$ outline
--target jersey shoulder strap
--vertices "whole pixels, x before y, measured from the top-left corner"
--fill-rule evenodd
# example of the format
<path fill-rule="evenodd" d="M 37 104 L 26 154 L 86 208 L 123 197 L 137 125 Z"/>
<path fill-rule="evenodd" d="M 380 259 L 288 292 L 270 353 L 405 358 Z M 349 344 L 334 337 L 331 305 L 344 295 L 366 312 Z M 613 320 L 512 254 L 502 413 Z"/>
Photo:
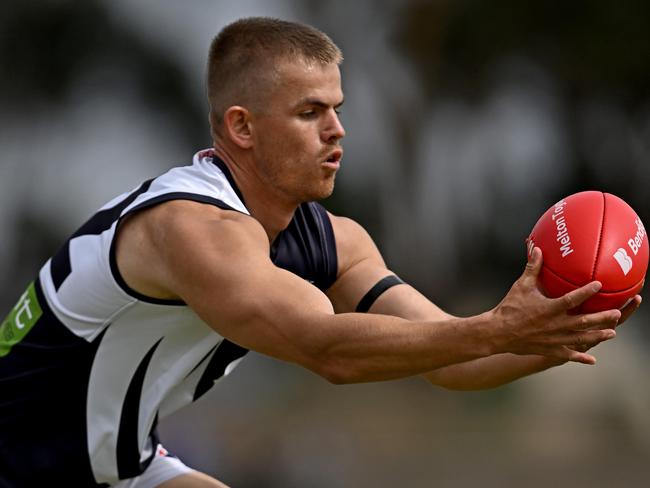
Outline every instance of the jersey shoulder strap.
<path fill-rule="evenodd" d="M 313 284 L 323 291 L 327 290 L 335 281 L 337 276 L 338 265 L 335 238 L 329 215 L 323 206 L 315 202 L 305 202 L 298 207 L 288 227 L 277 236 L 271 247 L 271 258 L 275 265 L 291 272 L 299 276 Z M 225 177 L 238 200 L 245 205 L 243 196 L 230 172 L 224 162 L 217 157 L 213 157 L 213 161 Z"/>
<path fill-rule="evenodd" d="M 288 227 L 278 235 L 271 248 L 271 258 L 276 266 L 283 268 L 307 280 L 323 291 L 327 290 L 336 280 L 338 267 L 335 237 L 329 216 L 325 208 L 317 202 L 308 202 L 300 205 L 296 211 Z"/>

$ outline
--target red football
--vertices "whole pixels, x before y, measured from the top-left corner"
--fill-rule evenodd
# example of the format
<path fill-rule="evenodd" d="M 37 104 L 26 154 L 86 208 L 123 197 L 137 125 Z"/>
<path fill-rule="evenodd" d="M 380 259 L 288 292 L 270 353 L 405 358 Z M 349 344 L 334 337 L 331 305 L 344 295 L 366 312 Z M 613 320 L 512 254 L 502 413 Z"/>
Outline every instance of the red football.
<path fill-rule="evenodd" d="M 645 228 L 635 211 L 625 202 L 614 195 L 597 191 L 586 191 L 571 195 L 559 201 L 543 214 L 536 224 L 527 240 L 529 258 L 534 246 L 540 247 L 543 254 L 543 265 L 539 278 L 542 288 L 548 297 L 557 297 L 595 280 L 602 282 L 602 289 L 580 307 L 579 312 L 592 312 L 623 307 L 628 301 L 642 289 L 648 265 L 649 249 Z"/>

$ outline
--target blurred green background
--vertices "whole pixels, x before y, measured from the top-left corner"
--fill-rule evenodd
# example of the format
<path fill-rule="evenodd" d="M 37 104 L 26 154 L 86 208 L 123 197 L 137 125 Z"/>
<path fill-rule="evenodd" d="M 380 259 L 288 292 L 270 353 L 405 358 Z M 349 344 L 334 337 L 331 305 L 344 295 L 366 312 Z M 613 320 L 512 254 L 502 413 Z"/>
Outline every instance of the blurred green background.
<path fill-rule="evenodd" d="M 208 42 L 224 25 L 242 16 L 269 15 L 310 23 L 326 31 L 343 50 L 345 156 L 334 196 L 325 203 L 330 210 L 356 218 L 371 232 L 393 270 L 451 313 L 468 316 L 494 306 L 521 272 L 525 260 L 524 239 L 542 212 L 561 197 L 587 188 L 608 191 L 626 199 L 647 223 L 650 211 L 650 3 L 625 1 L 436 1 L 160 0 L 15 0 L 0 3 L 0 304 L 7 311 L 39 267 L 80 224 L 108 199 L 177 164 L 188 164 L 194 151 L 210 145 L 203 81 Z M 649 325 L 647 305 L 621 329 L 617 339 L 594 350 L 600 362 L 594 367 L 568 365 L 488 392 L 460 393 L 431 388 L 421 379 L 336 387 L 299 368 L 253 354 L 204 399 L 162 423 L 163 442 L 189 464 L 212 474 L 235 487 L 457 487 L 484 486 L 576 487 L 646 486 L 650 451 Z"/>

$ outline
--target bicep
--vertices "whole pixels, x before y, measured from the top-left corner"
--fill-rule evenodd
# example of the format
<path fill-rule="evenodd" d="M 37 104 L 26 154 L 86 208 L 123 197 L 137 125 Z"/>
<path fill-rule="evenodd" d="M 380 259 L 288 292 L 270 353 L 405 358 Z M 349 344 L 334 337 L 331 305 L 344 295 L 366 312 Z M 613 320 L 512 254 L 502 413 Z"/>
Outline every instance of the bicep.
<path fill-rule="evenodd" d="M 282 359 L 300 363 L 306 333 L 318 333 L 318 319 L 334 313 L 326 296 L 316 288 L 291 273 L 275 267 L 269 258 L 268 240 L 261 226 L 250 217 L 216 210 L 210 211 L 191 207 L 198 204 L 187 204 L 181 215 L 169 216 L 163 225 L 168 229 L 164 231 L 158 230 L 155 246 L 165 272 L 164 285 L 187 304 L 209 325 L 221 335 L 244 347 Z M 311 329 L 301 325 L 310 321 L 316 325 Z"/>

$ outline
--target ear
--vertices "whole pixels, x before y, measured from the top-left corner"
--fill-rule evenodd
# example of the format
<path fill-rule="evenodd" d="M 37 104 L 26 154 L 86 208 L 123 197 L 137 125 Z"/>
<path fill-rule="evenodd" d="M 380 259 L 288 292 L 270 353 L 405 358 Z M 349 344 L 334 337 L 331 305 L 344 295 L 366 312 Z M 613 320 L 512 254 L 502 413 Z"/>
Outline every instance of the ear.
<path fill-rule="evenodd" d="M 253 144 L 251 118 L 250 113 L 246 108 L 239 106 L 231 106 L 225 111 L 223 121 L 223 131 L 225 136 L 238 146 L 244 149 L 250 148 Z"/>

